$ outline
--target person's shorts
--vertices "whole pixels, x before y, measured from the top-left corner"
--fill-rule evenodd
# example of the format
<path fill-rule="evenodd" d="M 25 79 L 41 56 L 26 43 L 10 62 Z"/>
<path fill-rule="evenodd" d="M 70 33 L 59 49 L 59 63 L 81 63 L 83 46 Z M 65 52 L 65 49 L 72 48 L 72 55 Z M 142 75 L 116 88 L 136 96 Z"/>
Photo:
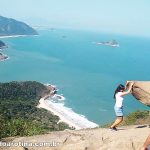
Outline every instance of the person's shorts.
<path fill-rule="evenodd" d="M 116 116 L 118 117 L 122 117 L 123 115 L 123 107 L 117 107 L 115 106 L 114 108 Z"/>

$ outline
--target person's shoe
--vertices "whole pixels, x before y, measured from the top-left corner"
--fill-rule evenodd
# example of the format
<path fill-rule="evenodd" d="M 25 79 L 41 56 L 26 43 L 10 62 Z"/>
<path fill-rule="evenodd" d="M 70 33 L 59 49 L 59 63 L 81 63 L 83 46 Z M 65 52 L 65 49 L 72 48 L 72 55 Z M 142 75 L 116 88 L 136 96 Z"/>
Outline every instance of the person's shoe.
<path fill-rule="evenodd" d="M 117 128 L 115 127 L 111 128 L 110 126 L 110 130 L 113 131 L 117 131 Z"/>

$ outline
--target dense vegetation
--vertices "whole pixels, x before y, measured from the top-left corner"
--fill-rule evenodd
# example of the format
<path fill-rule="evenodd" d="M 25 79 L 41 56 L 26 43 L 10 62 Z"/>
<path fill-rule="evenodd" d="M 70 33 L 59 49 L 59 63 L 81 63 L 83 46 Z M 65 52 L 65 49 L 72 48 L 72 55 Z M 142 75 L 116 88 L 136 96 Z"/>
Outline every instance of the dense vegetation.
<path fill-rule="evenodd" d="M 0 124 L 0 139 L 5 137 L 14 136 L 25 136 L 39 134 L 45 133 L 49 131 L 59 130 L 63 130 L 67 128 L 69 128 L 67 124 L 63 123 L 57 123 L 59 120 L 58 116 L 56 116 L 46 110 L 37 108 L 38 100 L 43 96 L 49 93 L 49 90 L 43 84 L 36 82 L 26 81 L 28 82 L 16 82 L 4 83 L 0 83 Z"/>
<path fill-rule="evenodd" d="M 136 111 L 131 113 L 127 116 L 125 117 L 123 122 L 120 124 L 121 126 L 132 125 L 138 125 L 141 124 L 139 125 L 146 124 L 150 124 L 150 111 L 146 110 L 141 111 L 143 110 L 138 110 Z M 108 123 L 110 124 L 107 124 L 101 127 L 111 127 L 109 126 L 113 123 Z"/>
<path fill-rule="evenodd" d="M 146 110 L 144 111 L 140 110 L 136 110 L 138 111 L 131 113 L 125 118 L 123 123 L 121 124 L 124 125 L 131 125 L 146 124 L 150 124 L 150 111 Z"/>
<path fill-rule="evenodd" d="M 0 99 L 1 101 L 9 99 L 10 100 L 22 100 L 33 101 L 38 100 L 45 95 L 49 93 L 49 90 L 42 84 L 38 82 L 34 81 L 18 82 L 12 81 L 14 82 L 4 83 L 0 83 Z"/>
<path fill-rule="evenodd" d="M 13 19 L 0 16 L 0 36 L 13 35 L 36 35 L 38 34 L 37 31 L 36 31 L 32 28 L 26 24 L 24 23 Z"/>

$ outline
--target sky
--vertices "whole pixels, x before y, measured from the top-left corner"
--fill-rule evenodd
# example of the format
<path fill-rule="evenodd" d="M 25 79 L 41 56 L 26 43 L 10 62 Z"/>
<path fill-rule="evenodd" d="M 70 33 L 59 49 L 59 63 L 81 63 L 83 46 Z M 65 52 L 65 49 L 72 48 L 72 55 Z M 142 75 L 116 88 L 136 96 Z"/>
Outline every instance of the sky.
<path fill-rule="evenodd" d="M 5 17 L 12 18 L 25 22 L 28 24 L 33 26 L 38 25 L 47 26 L 57 28 L 68 28 L 98 31 L 99 32 L 122 34 L 134 35 L 150 37 L 150 0 L 0 0 L 0 15 Z"/>

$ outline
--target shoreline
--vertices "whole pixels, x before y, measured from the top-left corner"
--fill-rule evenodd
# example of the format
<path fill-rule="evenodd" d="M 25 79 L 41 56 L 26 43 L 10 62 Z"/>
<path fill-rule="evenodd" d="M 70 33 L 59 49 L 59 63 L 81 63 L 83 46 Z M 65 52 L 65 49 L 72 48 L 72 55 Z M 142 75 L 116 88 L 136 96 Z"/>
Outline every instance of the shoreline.
<path fill-rule="evenodd" d="M 9 38 L 15 38 L 20 37 L 33 36 L 40 36 L 38 35 L 11 35 L 7 36 L 3 35 L 4 36 L 0 36 L 0 39 Z"/>
<path fill-rule="evenodd" d="M 3 54 L 4 53 L 0 53 L 0 62 L 3 61 L 5 61 L 9 59 L 9 57 L 8 56 Z"/>
<path fill-rule="evenodd" d="M 0 63 L 2 61 L 5 61 L 9 59 L 9 57 L 5 58 L 7 59 L 0 59 Z"/>
<path fill-rule="evenodd" d="M 69 127 L 74 128 L 76 129 L 74 130 L 77 130 L 89 128 L 95 128 L 99 126 L 99 125 L 95 123 L 90 121 L 86 118 L 83 116 L 72 111 L 68 111 L 68 108 L 66 107 L 57 107 L 58 105 L 57 106 L 52 102 L 48 99 L 54 94 L 51 93 L 53 93 L 51 90 L 50 94 L 47 95 L 43 97 L 39 100 L 39 105 L 38 103 L 37 108 L 43 108 L 51 112 L 55 115 L 59 117 L 60 121 L 59 119 L 58 124 L 59 122 L 63 122 L 69 125 Z M 54 89 L 50 89 L 52 88 L 48 86 L 49 89 L 53 90 Z"/>
<path fill-rule="evenodd" d="M 3 35 L 1 36 L 0 34 L 0 39 L 13 38 L 25 37 L 30 36 L 40 36 L 38 35 L 5 35 L 7 36 Z M 10 57 L 1 53 L 1 50 L 2 52 L 5 48 L 9 48 L 8 47 L 6 44 L 5 46 L 1 46 L 0 49 L 0 54 L 2 54 L 0 58 L 0 62 L 3 61 L 5 61 L 9 59 Z"/>
<path fill-rule="evenodd" d="M 52 107 L 48 102 L 47 98 L 50 96 L 46 96 L 42 98 L 39 100 L 39 105 L 36 107 L 41 108 L 43 108 L 51 112 L 55 115 L 56 115 L 60 118 L 59 122 L 63 122 L 67 123 L 70 127 L 73 127 L 77 130 L 79 130 L 83 128 L 75 124 L 69 120 L 65 118 L 62 114 L 58 112 L 53 108 Z"/>
<path fill-rule="evenodd" d="M 8 48 L 7 44 L 6 46 L 2 46 L 0 47 L 0 51 L 2 51 L 7 48 Z"/>

